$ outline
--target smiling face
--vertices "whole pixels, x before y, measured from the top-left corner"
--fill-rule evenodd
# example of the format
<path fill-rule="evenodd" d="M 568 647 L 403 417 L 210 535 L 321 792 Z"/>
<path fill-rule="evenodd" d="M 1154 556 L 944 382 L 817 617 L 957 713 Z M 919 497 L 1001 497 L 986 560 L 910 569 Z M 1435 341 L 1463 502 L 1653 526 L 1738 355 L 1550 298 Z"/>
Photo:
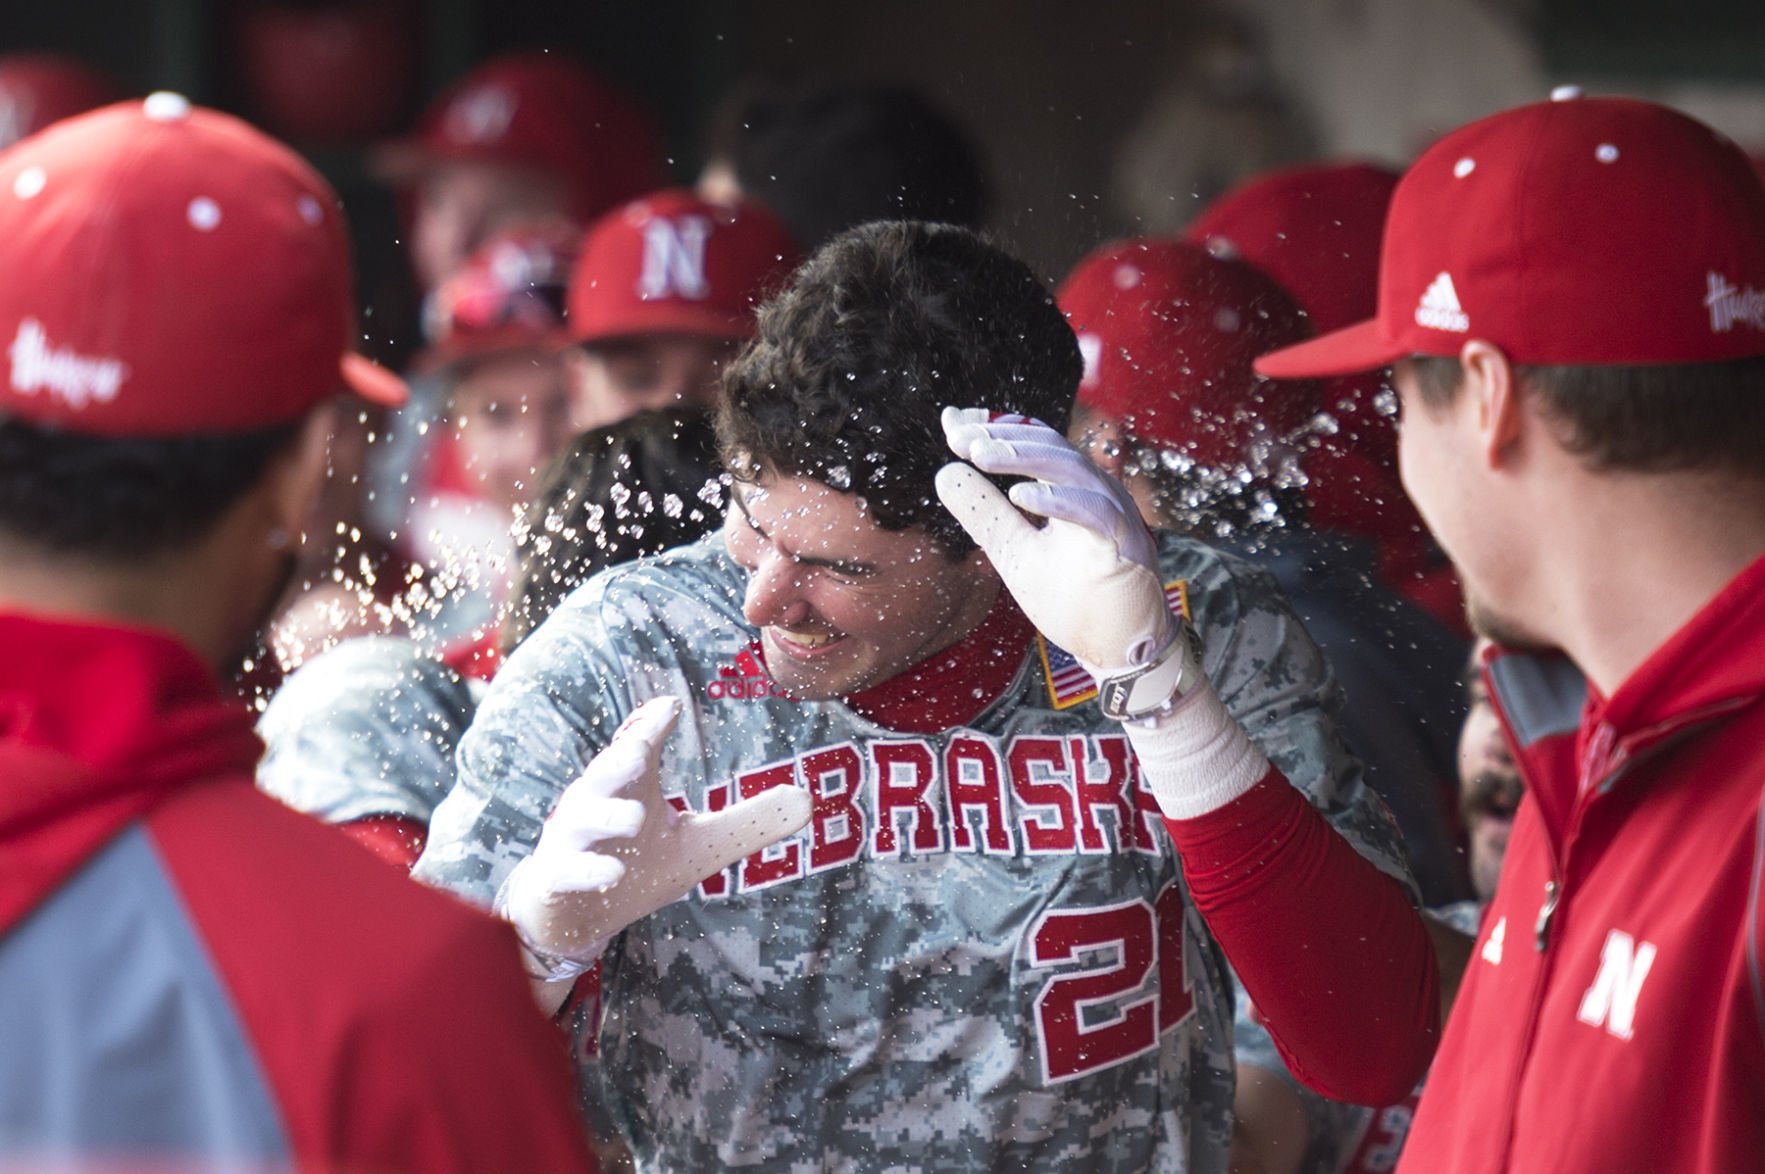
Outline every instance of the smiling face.
<path fill-rule="evenodd" d="M 736 482 L 723 535 L 732 558 L 749 572 L 743 613 L 761 631 L 768 665 L 776 682 L 792 696 L 811 701 L 849 695 L 875 686 L 962 639 L 982 621 L 997 598 L 1000 583 L 979 551 L 953 559 L 920 529 L 884 530 L 870 515 L 862 498 L 805 478 L 765 475 L 755 482 Z"/>

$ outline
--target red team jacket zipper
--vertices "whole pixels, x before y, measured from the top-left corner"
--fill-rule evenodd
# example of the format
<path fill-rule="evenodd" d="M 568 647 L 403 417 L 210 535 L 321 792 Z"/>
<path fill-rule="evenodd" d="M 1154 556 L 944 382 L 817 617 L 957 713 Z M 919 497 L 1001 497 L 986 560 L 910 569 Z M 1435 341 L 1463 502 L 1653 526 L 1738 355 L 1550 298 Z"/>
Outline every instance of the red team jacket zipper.
<path fill-rule="evenodd" d="M 1751 697 L 1711 706 L 1646 727 L 1621 740 L 1613 750 L 1604 775 L 1591 785 L 1578 785 L 1560 850 L 1552 839 L 1548 821 L 1540 817 L 1540 828 L 1551 848 L 1550 871 L 1533 928 L 1532 949 L 1541 955 L 1533 980 L 1523 1041 L 1510 1082 L 1511 1095 L 1506 1113 L 1503 1169 L 1513 1164 L 1519 1092 L 1534 1049 L 1545 991 L 1555 957 L 1550 934 L 1566 915 L 1568 867 L 1588 810 L 1595 801 L 1606 800 L 1623 777 L 1634 774 L 1637 767 L 1704 726 L 1754 703 Z M 1523 775 L 1528 760 L 1518 756 Z"/>

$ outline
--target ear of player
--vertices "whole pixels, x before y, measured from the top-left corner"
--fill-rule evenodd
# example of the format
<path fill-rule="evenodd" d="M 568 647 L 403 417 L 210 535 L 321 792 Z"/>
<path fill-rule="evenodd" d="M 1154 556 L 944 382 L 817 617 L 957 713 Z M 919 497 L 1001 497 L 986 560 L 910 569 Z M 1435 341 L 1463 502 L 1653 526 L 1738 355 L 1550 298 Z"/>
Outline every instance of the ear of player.
<path fill-rule="evenodd" d="M 661 794 L 660 751 L 682 711 L 678 698 L 661 696 L 639 706 L 562 796 L 544 827 L 534 851 L 511 872 L 496 900 L 499 912 L 515 926 L 529 955 L 529 974 L 546 982 L 573 978 L 591 966 L 613 934 L 684 895 L 706 877 L 795 833 L 807 823 L 813 806 L 807 793 L 798 787 L 776 787 L 717 812 L 677 812 Z"/>
<path fill-rule="evenodd" d="M 941 419 L 951 451 L 971 463 L 951 462 L 937 473 L 939 498 L 988 556 L 1010 593 L 1039 631 L 1074 655 L 1099 683 L 1099 701 L 1107 715 L 1124 721 L 1143 773 L 1169 818 L 1191 818 L 1223 806 L 1255 785 L 1271 768 L 1215 694 L 1200 667 L 1199 650 L 1189 626 L 1170 612 L 1158 570 L 1155 544 L 1127 491 L 1043 423 L 1018 417 L 993 418 L 986 410 L 947 408 Z M 1030 478 L 1003 493 L 977 471 Z M 1039 527 L 1018 510 L 1044 518 Z"/>

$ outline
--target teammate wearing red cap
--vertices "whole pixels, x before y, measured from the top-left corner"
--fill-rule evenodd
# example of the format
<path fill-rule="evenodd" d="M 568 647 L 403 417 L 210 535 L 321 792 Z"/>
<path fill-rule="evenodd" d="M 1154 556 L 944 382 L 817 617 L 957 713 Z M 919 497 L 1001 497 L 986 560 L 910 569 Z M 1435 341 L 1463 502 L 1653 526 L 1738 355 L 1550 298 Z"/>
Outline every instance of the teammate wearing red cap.
<path fill-rule="evenodd" d="M 570 391 L 562 356 L 566 343 L 562 298 L 579 251 L 580 233 L 563 223 L 516 228 L 493 237 L 431 298 L 426 334 L 433 340 L 424 362 L 444 375 L 454 459 L 466 486 L 493 508 L 503 525 L 530 499 L 537 476 L 571 432 Z"/>
<path fill-rule="evenodd" d="M 1315 376 L 1392 365 L 1402 412 L 1400 466 L 1406 488 L 1461 573 L 1473 624 L 1499 644 L 1484 669 L 1525 786 L 1496 892 L 1403 1156 L 1404 1170 L 1721 1171 L 1755 1168 L 1765 1150 L 1765 1006 L 1760 961 L 1765 695 L 1765 472 L 1765 195 L 1740 151 L 1706 126 L 1652 103 L 1571 97 L 1501 113 L 1452 133 L 1420 157 L 1395 190 L 1383 248 L 1375 318 L 1264 358 L 1258 367 L 1274 377 Z"/>
<path fill-rule="evenodd" d="M 432 104 L 413 137 L 382 147 L 375 160 L 379 173 L 415 194 L 410 248 L 419 282 L 426 291 L 435 289 L 493 234 L 522 223 L 560 215 L 581 224 L 663 182 L 657 134 L 650 118 L 632 98 L 561 53 L 527 52 L 496 56 L 462 77 Z"/>
<path fill-rule="evenodd" d="M 1121 478 L 1150 524 L 1189 533 L 1246 557 L 1271 573 L 1324 651 L 1345 694 L 1343 713 L 1348 740 L 1367 769 L 1367 778 L 1396 815 L 1426 905 L 1444 904 L 1467 895 L 1466 877 L 1456 858 L 1451 811 L 1458 672 L 1466 652 L 1437 623 L 1378 582 L 1371 550 L 1347 537 L 1314 531 L 1307 506 L 1316 430 L 1314 387 L 1263 381 L 1251 368 L 1257 354 L 1310 335 L 1301 310 L 1271 278 L 1244 262 L 1213 256 L 1197 243 L 1143 238 L 1107 245 L 1083 259 L 1057 294 L 1086 359 L 1071 436 L 1103 467 Z"/>
<path fill-rule="evenodd" d="M 1427 906 L 1447 905 L 1468 892 L 1450 815 L 1457 674 L 1466 652 L 1440 625 L 1381 583 L 1369 544 L 1311 528 L 1309 505 L 1319 406 L 1313 385 L 1263 381 L 1251 369 L 1258 353 L 1310 336 L 1306 317 L 1274 280 L 1246 262 L 1216 256 L 1197 243 L 1144 237 L 1110 244 L 1085 257 L 1063 283 L 1057 296 L 1086 358 L 1071 435 L 1104 468 L 1122 479 L 1150 525 L 1174 529 L 1247 559 L 1270 575 L 1325 654 L 1338 687 L 1345 738 L 1403 833 L 1404 850 Z M 1247 999 L 1241 995 L 1235 1025 L 1234 1158 L 1255 1158 L 1265 1170 L 1298 1170 L 1304 1155 L 1335 1149 L 1337 1105 L 1296 1085 Z"/>
<path fill-rule="evenodd" d="M 641 410 L 715 402 L 722 365 L 754 331 L 754 310 L 795 265 L 799 251 L 780 222 L 753 201 L 710 202 L 685 190 L 670 190 L 634 201 L 600 219 L 589 231 L 568 295 L 569 329 L 579 348 L 572 353 L 578 428 L 607 426 Z"/>
<path fill-rule="evenodd" d="M 498 609 L 506 594 L 513 558 L 509 529 L 532 495 L 539 473 L 576 431 L 565 351 L 564 300 L 569 276 L 579 254 L 580 234 L 562 222 L 518 227 L 495 235 L 430 298 L 426 328 L 431 344 L 419 363 L 441 383 L 447 429 L 433 441 L 418 472 L 405 525 L 411 555 L 427 568 L 426 582 L 408 597 L 411 626 L 451 664 L 469 676 L 485 678 L 494 670 Z"/>
<path fill-rule="evenodd" d="M 1302 308 L 1316 333 L 1331 331 L 1370 316 L 1375 306 L 1379 244 L 1396 173 L 1367 163 L 1319 163 L 1284 167 L 1257 177 L 1225 193 L 1205 208 L 1185 230 L 1184 238 L 1253 264 L 1276 280 Z M 1454 574 L 1401 488 L 1396 469 L 1396 432 L 1385 405 L 1379 372 L 1311 381 L 1315 409 L 1328 417 L 1334 429 L 1320 430 L 1308 441 L 1306 499 L 1310 520 L 1318 529 L 1364 537 L 1378 545 L 1380 577 L 1391 587 L 1455 631 L 1463 631 L 1463 603 Z"/>
<path fill-rule="evenodd" d="M 160 94 L 65 122 L 8 151 L 0 165 L 0 335 L 7 337 L 0 397 L 0 775 L 0 1165 L 429 1170 L 590 1169 L 555 1036 L 533 1011 L 506 929 L 408 882 L 357 847 L 256 792 L 250 781 L 261 748 L 243 708 L 221 693 L 215 672 L 249 637 L 280 586 L 323 471 L 332 396 L 345 387 L 375 403 L 397 402 L 402 386 L 349 352 L 355 325 L 347 240 L 335 193 L 292 153 L 235 120 Z"/>

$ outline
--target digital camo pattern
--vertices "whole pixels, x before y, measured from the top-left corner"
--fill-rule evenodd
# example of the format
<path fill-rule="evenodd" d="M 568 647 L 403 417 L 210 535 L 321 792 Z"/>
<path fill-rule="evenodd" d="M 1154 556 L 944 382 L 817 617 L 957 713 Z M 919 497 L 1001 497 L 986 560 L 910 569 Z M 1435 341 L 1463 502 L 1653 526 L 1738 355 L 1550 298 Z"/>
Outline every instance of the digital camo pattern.
<path fill-rule="evenodd" d="M 625 932 L 607 952 L 601 1059 L 608 1103 L 644 1169 L 916 1170 L 924 1167 L 1223 1171 L 1231 1132 L 1233 995 L 1219 951 L 1189 903 L 1165 835 L 1118 728 L 1089 704 L 1057 712 L 1030 651 L 1008 692 L 966 728 L 922 738 L 871 725 L 838 702 L 805 703 L 774 695 L 749 650 L 758 635 L 740 616 L 743 577 L 714 536 L 694 547 L 605 573 L 576 592 L 504 666 L 460 748 L 458 785 L 436 814 L 418 874 L 487 905 L 563 790 L 637 702 L 667 692 L 693 701 L 664 752 L 663 779 L 697 809 L 780 782 L 811 787 L 816 816 L 797 838 L 739 865 Z M 1167 579 L 1185 579 L 1212 681 L 1255 740 L 1361 850 L 1394 876 L 1404 873 L 1393 830 L 1333 734 L 1334 686 L 1319 655 L 1260 571 L 1174 537 L 1161 550 Z"/>
<path fill-rule="evenodd" d="M 425 823 L 453 783 L 452 754 L 474 711 L 469 683 L 410 639 L 368 635 L 343 642 L 301 665 L 274 694 L 256 726 L 267 747 L 257 773 L 258 787 L 289 806 L 333 824 L 380 815 L 396 815 Z"/>

